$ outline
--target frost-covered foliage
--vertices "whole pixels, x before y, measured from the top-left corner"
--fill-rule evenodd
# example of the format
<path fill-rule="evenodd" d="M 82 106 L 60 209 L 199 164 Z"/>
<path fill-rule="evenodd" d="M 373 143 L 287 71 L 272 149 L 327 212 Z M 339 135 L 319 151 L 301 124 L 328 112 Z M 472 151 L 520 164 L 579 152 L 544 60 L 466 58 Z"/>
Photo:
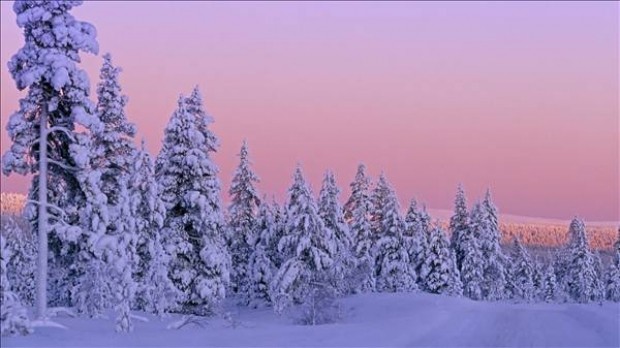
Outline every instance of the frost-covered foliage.
<path fill-rule="evenodd" d="M 577 302 L 584 303 L 599 300 L 600 292 L 598 281 L 598 275 L 596 271 L 595 258 L 589 248 L 585 233 L 585 227 L 584 222 L 580 219 L 576 218 L 571 221 L 569 232 L 571 238 L 566 255 L 567 259 L 565 260 L 566 270 L 564 282 L 567 292 L 571 299 Z"/>
<path fill-rule="evenodd" d="M 282 265 L 274 277 L 271 286 L 271 298 L 276 312 L 281 313 L 296 306 L 303 305 L 312 298 L 313 289 L 307 284 L 314 283 L 320 284 L 329 283 L 330 270 L 334 262 L 335 246 L 331 243 L 333 239 L 331 230 L 326 228 L 319 214 L 310 188 L 304 179 L 300 166 L 295 169 L 292 186 L 288 190 L 286 233 L 280 240 L 278 247 L 279 251 L 289 257 Z"/>
<path fill-rule="evenodd" d="M 156 164 L 156 175 L 160 189 L 160 195 L 166 208 L 166 217 L 164 221 L 164 234 L 171 244 L 172 259 L 169 274 L 175 285 L 182 293 L 179 310 L 185 314 L 208 315 L 213 313 L 225 296 L 225 288 L 229 280 L 230 258 L 226 250 L 223 232 L 219 181 L 217 177 L 218 169 L 210 157 L 216 144 L 214 137 L 208 129 L 199 127 L 203 124 L 201 115 L 189 111 L 199 109 L 195 105 L 189 106 L 196 100 L 180 97 L 177 109 L 173 114 L 165 130 L 163 145 Z M 209 133 L 212 137 L 205 137 L 205 132 Z"/>
<path fill-rule="evenodd" d="M 354 292 L 365 292 L 374 291 L 376 283 L 375 274 L 375 259 L 373 254 L 374 244 L 374 238 L 372 234 L 370 222 L 370 216 L 372 209 L 370 195 L 370 180 L 367 175 L 365 165 L 359 164 L 354 181 L 350 184 L 351 190 L 351 195 L 344 207 L 344 217 L 349 223 L 352 241 L 352 252 L 356 263 L 353 282 L 355 286 Z"/>
<path fill-rule="evenodd" d="M 424 208 L 419 208 L 414 198 L 411 201 L 405 217 L 405 230 L 404 234 L 405 238 L 405 245 L 408 251 L 410 262 L 418 277 L 416 282 L 420 285 L 424 285 L 424 272 L 422 272 L 422 267 L 428 255 L 429 247 L 430 225 L 430 217 Z"/>
<path fill-rule="evenodd" d="M 433 293 L 450 295 L 455 296 L 462 294 L 462 285 L 456 264 L 455 257 L 449 246 L 449 242 L 445 232 L 437 225 L 431 228 L 426 255 L 421 266 L 421 277 L 424 281 L 423 286 L 423 290 Z"/>
<path fill-rule="evenodd" d="M 17 23 L 24 31 L 25 44 L 11 59 L 8 64 L 9 70 L 19 90 L 27 89 L 26 96 L 20 100 L 20 107 L 8 120 L 7 131 L 13 143 L 3 157 L 3 174 L 34 174 L 29 199 L 38 202 L 37 206 L 29 204 L 26 210 L 26 215 L 41 236 L 49 234 L 49 244 L 51 255 L 51 281 L 55 286 L 56 297 L 50 299 L 53 304 L 68 305 L 71 300 L 69 294 L 76 277 L 78 247 L 76 242 L 82 233 L 80 222 L 88 211 L 84 209 L 86 198 L 92 189 L 87 187 L 97 181 L 97 175 L 88 173 L 89 140 L 87 135 L 76 131 L 77 125 L 90 132 L 102 131 L 102 125 L 95 116 L 95 107 L 89 99 L 89 81 L 86 72 L 78 68 L 80 51 L 97 53 L 96 30 L 91 24 L 76 20 L 69 12 L 73 7 L 80 5 L 82 1 L 16 1 L 12 7 L 17 16 Z M 38 262 L 40 266 L 37 278 L 43 280 L 46 270 L 41 256 Z M 41 299 L 38 304 L 44 304 L 45 287 L 38 287 L 37 298 Z M 47 218 L 43 217 L 39 227 L 38 212 L 47 212 Z M 46 194 L 39 195 L 39 189 L 47 190 Z"/>
<path fill-rule="evenodd" d="M 511 258 L 511 263 L 510 290 L 514 299 L 526 301 L 530 301 L 534 300 L 534 270 L 533 263 L 528 253 L 517 238 L 515 238 Z"/>
<path fill-rule="evenodd" d="M 164 205 L 159 196 L 159 187 L 155 179 L 153 161 L 150 155 L 145 149 L 143 140 L 141 150 L 136 152 L 129 181 L 130 201 L 130 210 L 133 217 L 133 230 L 136 236 L 136 265 L 133 276 L 137 283 L 137 287 L 134 301 L 136 309 L 149 311 L 161 316 L 172 308 L 176 303 L 177 290 L 168 277 L 168 268 L 170 260 L 170 256 L 165 248 L 166 239 L 162 235 L 161 231 L 166 213 Z"/>
<path fill-rule="evenodd" d="M 411 264 L 406 246 L 404 235 L 405 225 L 400 213 L 400 209 L 398 201 L 394 192 L 383 175 L 379 182 L 381 192 L 385 191 L 387 196 L 382 200 L 383 204 L 380 214 L 381 218 L 380 223 L 379 238 L 376 243 L 374 254 L 376 258 L 375 265 L 376 265 L 377 291 L 394 292 L 400 292 L 416 290 L 417 288 L 416 282 L 417 276 L 414 269 Z"/>
<path fill-rule="evenodd" d="M 455 253 L 457 266 L 459 270 L 462 270 L 462 263 L 468 251 L 464 249 L 470 246 L 465 246 L 463 240 L 463 235 L 467 235 L 469 232 L 469 214 L 467 209 L 466 196 L 463 187 L 459 184 L 454 203 L 454 214 L 451 218 L 449 227 L 451 234 L 451 246 Z"/>
<path fill-rule="evenodd" d="M 32 306 L 34 304 L 35 290 L 34 282 L 32 281 L 32 277 L 36 272 L 36 260 L 37 252 L 35 242 L 31 233 L 21 229 L 16 222 L 14 217 L 10 217 L 3 220 L 2 225 L 2 233 L 6 240 L 7 247 L 10 257 L 6 256 L 7 264 L 8 281 L 11 285 L 11 290 L 16 293 L 24 305 Z"/>
<path fill-rule="evenodd" d="M 613 254 L 611 263 L 608 266 L 605 279 L 605 293 L 607 300 L 615 302 L 620 302 L 620 227 L 618 233 L 618 238 L 614 246 Z"/>
<path fill-rule="evenodd" d="M 325 174 L 319 196 L 318 203 L 319 216 L 322 218 L 325 228 L 331 230 L 327 235 L 333 239 L 329 243 L 333 246 L 334 252 L 334 262 L 331 271 L 331 280 L 335 288 L 339 294 L 344 294 L 351 293 L 356 285 L 352 283 L 353 272 L 355 265 L 355 261 L 351 250 L 352 244 L 352 240 L 350 230 L 344 219 L 343 209 L 339 202 L 338 197 L 340 191 L 336 183 L 334 174 L 328 170 Z"/>
<path fill-rule="evenodd" d="M 507 276 L 507 271 L 505 267 L 507 263 L 501 250 L 499 242 L 500 238 L 497 222 L 497 212 L 492 203 L 488 195 L 483 202 L 475 204 L 472 210 L 470 218 L 470 227 L 473 233 L 474 238 L 478 239 L 483 262 L 484 260 L 483 276 L 483 280 L 481 284 L 482 294 L 482 298 L 486 300 L 499 300 L 506 297 Z"/>
<path fill-rule="evenodd" d="M 11 285 L 7 273 L 7 267 L 8 261 L 11 257 L 11 250 L 7 247 L 4 235 L 0 234 L 0 335 L 5 336 L 17 334 L 25 335 L 32 332 L 32 328 L 25 309 L 20 300 L 18 295 L 11 291 Z"/>
<path fill-rule="evenodd" d="M 74 287 L 72 295 L 75 305 L 77 311 L 92 318 L 100 318 L 104 316 L 104 311 L 109 308 L 113 302 L 113 293 L 112 284 L 109 280 L 109 266 L 99 257 L 93 255 L 86 258 L 81 257 L 78 259 L 83 269 L 88 270 L 80 278 L 79 286 Z"/>
<path fill-rule="evenodd" d="M 252 242 L 255 238 L 254 234 L 256 227 L 256 215 L 260 200 L 254 183 L 258 182 L 258 178 L 251 168 L 251 164 L 248 154 L 248 149 L 247 142 L 244 140 L 239 154 L 240 162 L 235 171 L 229 191 L 231 201 L 228 211 L 228 232 L 227 240 L 232 262 L 231 275 L 231 282 L 232 290 L 239 295 L 240 304 L 247 305 L 249 300 L 248 296 L 251 285 L 249 263 Z"/>
<path fill-rule="evenodd" d="M 250 286 L 248 295 L 250 307 L 258 308 L 267 306 L 271 304 L 270 291 L 270 284 L 276 269 L 268 254 L 268 249 L 271 241 L 275 236 L 275 223 L 272 208 L 267 204 L 264 198 L 261 204 L 260 204 L 255 227 L 256 229 L 254 234 L 255 238 L 251 244 L 251 253 L 249 261 L 249 274 Z"/>

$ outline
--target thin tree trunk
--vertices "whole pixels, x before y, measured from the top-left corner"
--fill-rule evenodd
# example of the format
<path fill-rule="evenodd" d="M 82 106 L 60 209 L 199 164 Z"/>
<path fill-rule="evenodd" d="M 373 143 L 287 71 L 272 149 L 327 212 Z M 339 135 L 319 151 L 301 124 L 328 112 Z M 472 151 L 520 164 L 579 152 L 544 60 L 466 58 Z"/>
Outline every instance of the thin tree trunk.
<path fill-rule="evenodd" d="M 48 230 L 47 203 L 47 108 L 47 103 L 45 103 L 42 108 L 40 119 L 39 159 L 39 170 L 38 193 L 39 197 L 38 214 L 38 256 L 36 286 L 36 315 L 38 319 L 45 319 L 47 315 L 47 297 L 46 288 L 47 284 Z"/>

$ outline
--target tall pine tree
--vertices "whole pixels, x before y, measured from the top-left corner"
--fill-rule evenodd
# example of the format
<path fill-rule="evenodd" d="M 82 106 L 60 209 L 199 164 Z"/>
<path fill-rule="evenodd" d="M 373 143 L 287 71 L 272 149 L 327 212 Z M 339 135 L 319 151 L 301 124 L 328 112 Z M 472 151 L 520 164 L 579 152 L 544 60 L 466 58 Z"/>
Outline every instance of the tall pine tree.
<path fill-rule="evenodd" d="M 41 320 L 47 316 L 48 243 L 52 254 L 52 281 L 59 287 L 58 298 L 52 299 L 55 304 L 70 305 L 70 290 L 77 258 L 77 240 L 83 235 L 82 224 L 89 209 L 84 209 L 88 196 L 98 197 L 98 176 L 88 173 L 88 158 L 90 150 L 88 133 L 76 131 L 76 126 L 82 126 L 89 131 L 101 131 L 102 126 L 94 115 L 94 106 L 89 99 L 89 82 L 86 72 L 78 68 L 80 50 L 97 54 L 96 30 L 91 24 L 77 20 L 68 12 L 81 1 L 50 2 L 16 1 L 12 7 L 17 16 L 17 23 L 24 31 L 25 44 L 9 61 L 9 70 L 19 90 L 27 90 L 26 96 L 20 100 L 20 107 L 10 118 L 7 125 L 7 131 L 13 143 L 3 157 L 3 174 L 15 173 L 23 175 L 34 174 L 28 198 L 37 205 L 29 205 L 27 215 L 38 235 L 38 253 L 36 283 L 36 314 Z M 105 213 L 97 208 L 95 213 L 102 213 L 101 218 L 105 220 Z"/>

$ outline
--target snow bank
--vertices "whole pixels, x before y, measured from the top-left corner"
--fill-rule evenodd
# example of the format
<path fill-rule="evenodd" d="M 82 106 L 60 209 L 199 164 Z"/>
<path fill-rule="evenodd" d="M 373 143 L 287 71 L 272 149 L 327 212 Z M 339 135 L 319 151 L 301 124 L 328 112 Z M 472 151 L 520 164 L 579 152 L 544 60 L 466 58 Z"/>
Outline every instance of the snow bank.
<path fill-rule="evenodd" d="M 620 347 L 620 305 L 611 303 L 583 305 L 579 304 L 524 304 L 479 302 L 430 294 L 383 294 L 351 295 L 343 300 L 343 320 L 336 324 L 313 326 L 294 325 L 286 318 L 274 316 L 272 309 L 252 309 L 228 307 L 237 325 L 231 325 L 229 320 L 213 319 L 206 326 L 188 325 L 178 330 L 165 329 L 170 323 L 179 319 L 176 315 L 162 321 L 149 316 L 149 322 L 136 322 L 134 332 L 126 334 L 115 334 L 113 319 L 56 318 L 58 322 L 70 329 L 38 328 L 34 334 L 26 337 L 2 337 L 2 347 L 94 347 L 131 346 L 148 347 L 224 346 L 240 347 L 295 346 L 362 346 L 366 347 L 385 346 L 465 346 L 488 347 L 504 346 L 515 347 L 535 346 Z"/>

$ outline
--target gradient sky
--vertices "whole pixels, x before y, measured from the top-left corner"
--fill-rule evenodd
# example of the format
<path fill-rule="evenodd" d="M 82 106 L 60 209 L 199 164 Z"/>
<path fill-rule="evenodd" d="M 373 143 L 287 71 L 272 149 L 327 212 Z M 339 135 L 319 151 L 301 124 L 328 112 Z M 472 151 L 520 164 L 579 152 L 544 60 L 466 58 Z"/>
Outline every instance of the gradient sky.
<path fill-rule="evenodd" d="M 463 182 L 471 203 L 490 185 L 501 213 L 566 219 L 578 214 L 589 220 L 620 220 L 619 211 L 618 3 L 502 2 L 287 3 L 141 2 L 88 2 L 72 12 L 78 19 L 88 21 L 97 26 L 100 56 L 82 55 L 94 89 L 103 52 L 112 52 L 115 63 L 123 67 L 122 86 L 129 97 L 128 114 L 154 154 L 159 150 L 163 131 L 181 93 L 189 93 L 195 84 L 201 85 L 208 111 L 216 118 L 213 128 L 223 145 L 215 158 L 220 168 L 223 188 L 227 190 L 242 139 L 247 137 L 261 191 L 283 200 L 296 162 L 301 163 L 317 194 L 324 169 L 334 169 L 345 199 L 358 162 L 365 162 L 374 178 L 383 170 L 395 187 L 403 205 L 414 196 L 433 208 L 451 208 L 457 182 Z M 5 64 L 24 42 L 10 3 L 1 2 L 1 144 L 3 153 L 10 144 L 5 128 L 8 117 L 16 109 L 19 94 Z M 1 191 L 26 192 L 30 181 L 15 175 L 2 178 Z"/>

